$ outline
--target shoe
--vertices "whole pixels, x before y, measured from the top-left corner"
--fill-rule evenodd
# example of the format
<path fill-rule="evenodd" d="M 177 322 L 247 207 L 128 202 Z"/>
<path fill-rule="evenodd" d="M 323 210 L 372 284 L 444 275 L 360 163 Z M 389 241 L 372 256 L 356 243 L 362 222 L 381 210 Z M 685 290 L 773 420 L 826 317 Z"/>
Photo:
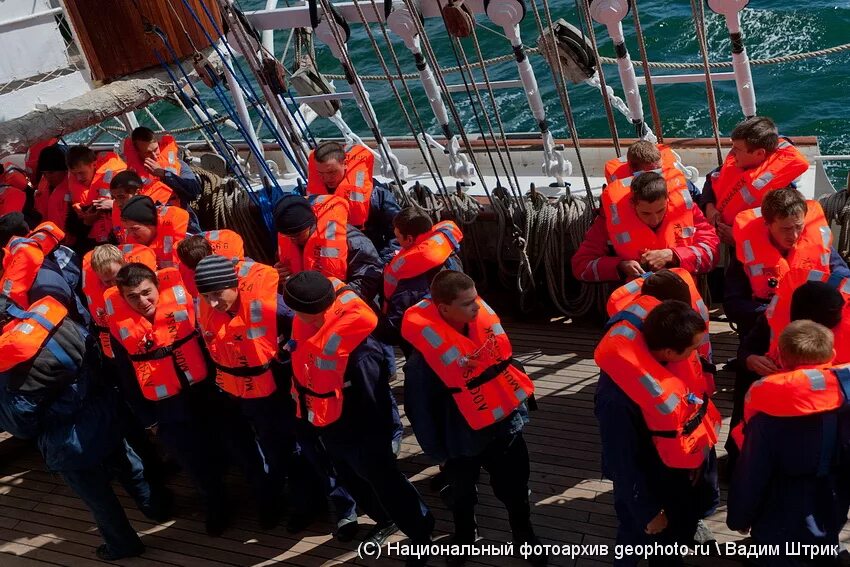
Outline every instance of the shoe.
<path fill-rule="evenodd" d="M 217 537 L 223 534 L 229 525 L 231 520 L 230 515 L 220 510 L 219 512 L 208 512 L 205 521 L 205 529 L 207 534 L 212 537 Z"/>
<path fill-rule="evenodd" d="M 110 550 L 106 544 L 101 544 L 96 550 L 96 556 L 101 560 L 110 562 L 132 557 L 136 557 L 142 555 L 145 551 L 145 546 L 139 542 L 139 547 L 124 553 L 117 553 Z"/>
<path fill-rule="evenodd" d="M 696 531 L 694 535 L 694 541 L 696 544 L 703 545 L 715 542 L 716 538 L 712 531 L 702 519 L 698 521 Z"/>
<path fill-rule="evenodd" d="M 300 512 L 296 511 L 291 514 L 286 525 L 286 529 L 289 534 L 297 534 L 305 530 L 313 524 L 315 520 L 315 516 L 310 513 Z"/>
<path fill-rule="evenodd" d="M 344 518 L 337 523 L 337 527 L 335 535 L 337 541 L 344 542 L 352 541 L 359 530 L 359 524 L 356 517 L 352 518 Z"/>
<path fill-rule="evenodd" d="M 392 522 L 388 523 L 380 524 L 375 525 L 366 535 L 362 543 L 370 542 L 374 545 L 381 547 L 389 537 L 399 531 L 398 526 Z"/>

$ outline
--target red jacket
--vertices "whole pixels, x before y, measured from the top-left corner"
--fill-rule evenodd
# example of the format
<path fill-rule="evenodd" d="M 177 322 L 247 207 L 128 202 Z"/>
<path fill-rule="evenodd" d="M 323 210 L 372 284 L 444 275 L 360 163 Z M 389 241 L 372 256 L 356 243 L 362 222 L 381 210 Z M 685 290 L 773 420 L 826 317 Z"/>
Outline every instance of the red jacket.
<path fill-rule="evenodd" d="M 617 281 L 624 279 L 616 267 L 623 260 L 615 255 L 606 226 L 606 222 L 600 213 L 587 233 L 579 248 L 572 257 L 572 265 L 573 273 L 578 280 L 592 282 Z M 719 238 L 713 228 L 698 208 L 694 206 L 693 217 L 696 230 L 693 246 L 672 247 L 674 255 L 678 260 L 678 266 L 693 274 L 706 273 L 715 267 L 719 252 Z"/>

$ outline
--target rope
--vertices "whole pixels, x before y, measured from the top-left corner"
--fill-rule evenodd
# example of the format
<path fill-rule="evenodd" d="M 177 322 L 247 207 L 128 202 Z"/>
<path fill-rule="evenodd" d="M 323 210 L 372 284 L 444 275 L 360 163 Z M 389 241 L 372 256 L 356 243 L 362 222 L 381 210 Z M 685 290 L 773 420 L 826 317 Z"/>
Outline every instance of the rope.
<path fill-rule="evenodd" d="M 649 66 L 647 62 L 647 51 L 642 28 L 639 16 L 638 0 L 633 0 L 632 5 L 633 18 L 639 51 L 642 59 L 641 63 L 646 84 L 648 98 L 654 126 L 658 142 L 663 143 L 663 135 L 660 115 L 655 94 L 655 91 Z"/>
<path fill-rule="evenodd" d="M 721 145 L 716 101 L 712 78 L 709 66 L 704 8 L 702 0 L 691 0 L 691 4 L 696 32 L 704 69 L 706 91 L 711 123 L 715 144 L 718 166 L 722 166 L 723 160 Z"/>

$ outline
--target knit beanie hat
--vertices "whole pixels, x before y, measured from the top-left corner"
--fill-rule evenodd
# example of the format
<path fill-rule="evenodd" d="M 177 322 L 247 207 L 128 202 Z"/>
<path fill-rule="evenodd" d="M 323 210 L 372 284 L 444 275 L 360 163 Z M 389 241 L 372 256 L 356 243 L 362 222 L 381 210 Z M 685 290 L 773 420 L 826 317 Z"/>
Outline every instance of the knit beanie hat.
<path fill-rule="evenodd" d="M 199 293 L 208 293 L 230 288 L 236 288 L 238 285 L 238 280 L 235 268 L 232 260 L 219 255 L 211 255 L 202 259 L 198 264 L 196 268 L 194 277 L 196 286 Z"/>
<path fill-rule="evenodd" d="M 291 236 L 297 234 L 313 225 L 316 221 L 316 217 L 308 201 L 299 195 L 293 194 L 283 196 L 276 204 L 273 216 L 277 231 L 284 235 Z"/>
<path fill-rule="evenodd" d="M 840 323 L 845 303 L 844 298 L 838 290 L 826 282 L 808 281 L 793 291 L 791 300 L 790 315 L 791 321 L 808 319 L 832 329 Z"/>
<path fill-rule="evenodd" d="M 135 195 L 127 201 L 121 210 L 121 218 L 138 222 L 146 225 L 155 226 L 157 223 L 157 212 L 155 203 L 149 196 Z"/>
<path fill-rule="evenodd" d="M 293 276 L 286 282 L 283 295 L 285 303 L 294 311 L 309 314 L 318 314 L 326 310 L 333 304 L 335 297 L 335 292 L 332 284 L 328 278 L 316 271 L 303 271 Z"/>
<path fill-rule="evenodd" d="M 67 166 L 65 153 L 61 146 L 57 144 L 45 148 L 39 153 L 37 164 L 37 168 L 39 172 L 58 172 L 67 171 Z"/>

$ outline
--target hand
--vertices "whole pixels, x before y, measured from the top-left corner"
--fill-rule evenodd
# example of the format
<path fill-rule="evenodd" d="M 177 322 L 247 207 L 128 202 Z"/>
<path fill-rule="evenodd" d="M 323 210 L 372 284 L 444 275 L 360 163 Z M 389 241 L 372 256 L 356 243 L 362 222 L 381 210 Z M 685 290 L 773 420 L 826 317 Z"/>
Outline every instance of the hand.
<path fill-rule="evenodd" d="M 645 533 L 649 535 L 656 535 L 660 533 L 666 529 L 668 522 L 664 510 L 662 509 L 655 518 L 652 519 L 646 527 Z"/>
<path fill-rule="evenodd" d="M 144 163 L 145 168 L 153 175 L 160 178 L 164 177 L 166 173 L 164 169 L 160 167 L 159 163 L 155 160 L 151 158 L 145 158 Z"/>
<path fill-rule="evenodd" d="M 281 283 L 285 282 L 292 274 L 290 268 L 279 262 L 274 264 L 274 268 L 277 270 Z"/>
<path fill-rule="evenodd" d="M 721 242 L 731 245 L 735 244 L 733 233 L 731 225 L 726 224 L 719 220 L 716 224 L 716 229 L 717 233 L 720 238 Z"/>
<path fill-rule="evenodd" d="M 716 225 L 717 222 L 722 220 L 721 214 L 719 210 L 711 203 L 706 205 L 705 216 L 707 221 L 713 225 Z"/>
<path fill-rule="evenodd" d="M 618 265 L 618 269 L 626 279 L 630 280 L 640 276 L 644 271 L 640 264 L 633 260 L 623 260 Z"/>
<path fill-rule="evenodd" d="M 113 199 L 101 198 L 93 201 L 94 208 L 99 211 L 111 211 L 113 207 Z"/>
<path fill-rule="evenodd" d="M 773 361 L 773 360 L 766 356 L 751 355 L 746 358 L 746 367 L 751 371 L 761 376 L 767 376 L 773 374 L 778 373 L 780 370 Z"/>
<path fill-rule="evenodd" d="M 662 250 L 649 250 L 642 255 L 640 261 L 641 264 L 648 267 L 650 271 L 657 271 L 663 269 L 673 262 L 675 257 L 671 249 L 666 249 Z"/>

